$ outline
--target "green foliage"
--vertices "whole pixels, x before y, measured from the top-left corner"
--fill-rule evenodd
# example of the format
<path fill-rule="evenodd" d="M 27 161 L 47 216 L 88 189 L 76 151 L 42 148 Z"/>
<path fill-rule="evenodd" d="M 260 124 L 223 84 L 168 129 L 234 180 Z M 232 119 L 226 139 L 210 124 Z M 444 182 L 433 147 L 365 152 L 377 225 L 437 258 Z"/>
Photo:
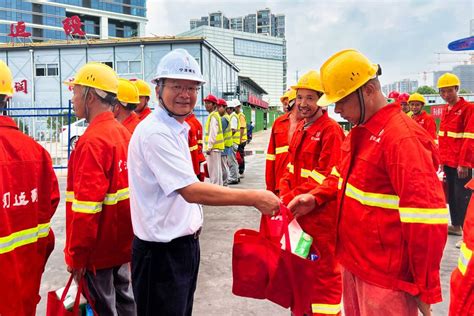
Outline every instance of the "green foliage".
<path fill-rule="evenodd" d="M 459 94 L 468 94 L 472 92 L 466 89 L 463 88 L 459 90 Z"/>
<path fill-rule="evenodd" d="M 420 87 L 415 91 L 423 95 L 432 94 L 438 94 L 438 91 L 431 87 L 425 85 Z"/>
<path fill-rule="evenodd" d="M 67 111 L 63 111 L 60 116 L 52 116 L 47 118 L 47 125 L 48 129 L 52 129 L 55 132 L 61 132 L 62 125 L 63 126 L 67 126 L 68 124 L 68 113 Z M 77 117 L 72 113 L 71 112 L 70 123 L 77 121 Z"/>

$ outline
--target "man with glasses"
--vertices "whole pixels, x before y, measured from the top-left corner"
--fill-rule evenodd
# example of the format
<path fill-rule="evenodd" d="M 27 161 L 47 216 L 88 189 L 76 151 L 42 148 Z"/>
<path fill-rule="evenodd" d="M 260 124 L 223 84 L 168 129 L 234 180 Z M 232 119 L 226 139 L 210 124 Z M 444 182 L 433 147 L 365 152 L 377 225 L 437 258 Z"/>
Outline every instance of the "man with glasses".
<path fill-rule="evenodd" d="M 195 59 L 184 49 L 176 49 L 164 56 L 160 62 L 153 82 L 159 105 L 154 112 L 139 124 L 132 137 L 129 148 L 128 168 L 130 181 L 132 222 L 135 236 L 132 254 L 132 282 L 138 311 L 138 315 L 191 315 L 200 259 L 199 235 L 203 221 L 203 217 L 201 204 L 218 206 L 233 205 L 242 205 L 255 207 L 265 214 L 273 214 L 279 207 L 279 199 L 270 191 L 232 189 L 200 181 L 196 178 L 192 165 L 187 138 L 189 127 L 185 119 L 192 111 L 196 103 L 198 91 L 204 82 L 199 66 Z"/>
<path fill-rule="evenodd" d="M 448 188 L 448 200 L 451 219 L 451 224 L 448 228 L 448 234 L 462 236 L 462 229 L 467 207 L 471 194 L 471 190 L 464 188 L 472 177 L 472 169 L 474 166 L 474 106 L 462 98 L 458 96 L 460 81 L 456 75 L 449 73 L 445 73 L 438 80 L 438 87 L 440 96 L 448 103 L 444 108 L 443 114 L 438 135 L 439 147 L 441 161 L 446 177 Z"/>

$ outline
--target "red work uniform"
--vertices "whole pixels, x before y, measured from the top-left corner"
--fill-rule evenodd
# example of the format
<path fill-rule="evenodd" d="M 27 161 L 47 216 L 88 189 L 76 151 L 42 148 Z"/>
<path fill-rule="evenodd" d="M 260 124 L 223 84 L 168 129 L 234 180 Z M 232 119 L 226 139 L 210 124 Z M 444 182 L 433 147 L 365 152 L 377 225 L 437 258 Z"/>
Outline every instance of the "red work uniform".
<path fill-rule="evenodd" d="M 200 181 L 204 181 L 205 176 L 201 173 L 200 168 L 201 163 L 206 161 L 205 157 L 202 151 L 202 126 L 198 119 L 197 119 L 193 113 L 186 117 L 185 121 L 189 124 L 190 128 L 188 136 L 188 142 L 192 160 L 193 166 L 194 171 L 196 175 L 200 180 Z"/>
<path fill-rule="evenodd" d="M 266 189 L 273 192 L 278 195 L 279 191 L 280 180 L 287 168 L 289 154 L 288 156 L 289 140 L 290 113 L 285 113 L 285 114 L 277 118 L 274 122 L 271 133 L 269 144 L 267 149 L 265 177 L 266 179 Z"/>
<path fill-rule="evenodd" d="M 436 123 L 433 117 L 425 111 L 420 111 L 422 112 L 418 115 L 413 115 L 412 118 L 430 134 L 433 138 L 435 141 L 437 138 L 437 130 Z"/>
<path fill-rule="evenodd" d="M 132 135 L 136 127 L 141 121 L 136 113 L 132 112 L 131 112 L 129 116 L 122 122 L 122 125 L 126 127 L 126 128 L 130 133 Z"/>
<path fill-rule="evenodd" d="M 474 248 L 474 195 L 472 195 L 468 208 L 463 228 L 463 242 L 461 246 L 457 268 L 454 269 L 451 275 L 450 300 L 449 316 L 461 316 L 474 315 L 474 260 L 472 256 Z M 469 189 L 474 191 L 474 178 L 465 186 Z"/>
<path fill-rule="evenodd" d="M 440 125 L 438 136 L 441 164 L 454 168 L 460 166 L 474 168 L 474 105 L 469 103 L 460 97 L 458 102 L 448 112 L 448 105 L 445 106 L 443 110 L 443 116 Z"/>
<path fill-rule="evenodd" d="M 66 264 L 75 269 L 86 268 L 91 271 L 115 267 L 131 261 L 131 246 L 133 235 L 130 213 L 127 167 L 127 152 L 131 134 L 116 120 L 111 112 L 104 112 L 95 117 L 79 140 L 71 155 L 68 167 L 66 202 L 66 235 L 65 256 Z"/>
<path fill-rule="evenodd" d="M 141 120 L 145 119 L 148 115 L 152 113 L 151 109 L 147 106 L 141 111 L 143 112 L 137 113 L 139 119 Z"/>
<path fill-rule="evenodd" d="M 32 139 L 19 131 L 17 126 L 11 118 L 0 115 L 0 266 L 0 315 L 7 316 L 27 315 L 32 316 L 36 314 L 36 307 L 40 300 L 39 294 L 41 278 L 47 260 L 54 247 L 54 235 L 50 227 L 50 221 L 55 212 L 59 202 L 59 192 L 57 180 L 49 153 L 41 146 Z"/>
<path fill-rule="evenodd" d="M 439 274 L 440 263 L 447 237 L 448 213 L 442 187 L 436 174 L 439 164 L 439 160 L 435 143 L 415 122 L 401 111 L 398 105 L 390 104 L 377 111 L 365 124 L 353 128 L 342 145 L 341 161 L 325 180 L 323 185 L 311 191 L 319 206 L 337 195 L 338 209 L 338 236 L 336 248 L 336 254 L 343 267 L 367 283 L 388 289 L 403 291 L 413 296 L 419 296 L 424 303 L 433 304 L 441 301 L 441 290 Z"/>
<path fill-rule="evenodd" d="M 325 177 L 330 174 L 332 168 L 340 161 L 340 148 L 344 138 L 343 130 L 333 119 L 329 118 L 328 113 L 323 111 L 323 115 L 308 127 L 304 121 L 300 122 L 290 144 L 288 170 L 282 177 L 280 185 L 280 196 L 285 204 L 289 203 L 296 195 L 306 193 L 317 186 L 321 185 Z M 308 314 L 317 315 L 340 315 L 341 306 L 342 284 L 340 267 L 335 258 L 336 228 L 336 202 L 332 201 L 326 204 L 322 210 L 315 210 L 297 220 L 304 231 L 313 237 L 313 245 L 320 253 L 318 276 L 314 281 L 313 289 L 307 289 L 313 293 L 312 306 L 308 308 Z"/>

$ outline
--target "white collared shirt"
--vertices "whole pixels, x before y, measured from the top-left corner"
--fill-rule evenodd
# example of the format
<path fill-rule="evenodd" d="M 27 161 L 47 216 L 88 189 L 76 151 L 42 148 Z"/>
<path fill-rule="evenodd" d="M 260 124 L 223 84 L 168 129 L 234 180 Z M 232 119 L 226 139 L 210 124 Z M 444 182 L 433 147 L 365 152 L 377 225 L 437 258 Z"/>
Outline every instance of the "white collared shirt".
<path fill-rule="evenodd" d="M 157 107 L 152 114 L 147 117 L 137 126 L 129 144 L 128 157 L 128 166 L 131 216 L 134 233 L 137 237 L 145 241 L 162 242 L 168 242 L 176 238 L 192 234 L 200 228 L 203 222 L 202 209 L 199 204 L 188 203 L 176 190 L 183 188 L 198 181 L 193 169 L 187 137 L 188 137 L 189 126 L 186 122 L 182 123 L 171 117 L 161 107 Z"/>

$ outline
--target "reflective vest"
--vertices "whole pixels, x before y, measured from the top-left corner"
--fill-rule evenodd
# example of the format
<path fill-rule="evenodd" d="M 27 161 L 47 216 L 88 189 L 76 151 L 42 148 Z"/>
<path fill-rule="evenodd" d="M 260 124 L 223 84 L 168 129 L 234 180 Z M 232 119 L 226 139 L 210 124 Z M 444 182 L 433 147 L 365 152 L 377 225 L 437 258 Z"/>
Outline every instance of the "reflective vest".
<path fill-rule="evenodd" d="M 474 195 L 472 195 L 468 208 L 463 226 L 463 242 L 460 249 L 459 256 L 456 267 L 451 274 L 450 299 L 449 315 L 455 316 L 460 315 L 474 315 L 474 261 L 473 257 L 474 245 Z M 474 191 L 474 178 L 465 186 Z"/>
<path fill-rule="evenodd" d="M 316 187 L 321 185 L 332 169 L 340 161 L 340 148 L 344 138 L 344 132 L 337 122 L 330 118 L 326 112 L 309 126 L 305 126 L 305 121 L 300 121 L 289 145 L 289 163 L 292 167 L 282 177 L 280 187 L 280 197 L 284 204 L 288 204 L 296 195 L 307 193 Z M 320 257 L 317 280 L 312 288 L 307 290 L 313 292 L 312 311 L 313 315 L 335 315 L 341 312 L 342 282 L 340 267 L 335 257 L 337 214 L 337 204 L 334 200 L 325 204 L 318 209 L 298 218 L 298 222 L 304 231 L 313 237 L 313 246 L 319 251 Z"/>
<path fill-rule="evenodd" d="M 448 213 L 442 186 L 436 173 L 440 163 L 435 141 L 411 119 L 403 113 L 397 105 L 388 104 L 375 113 L 365 124 L 354 127 L 346 138 L 341 147 L 341 160 L 320 186 L 311 191 L 320 206 L 337 195 L 338 233 L 336 252 L 338 259 L 344 267 L 366 282 L 382 287 L 406 292 L 413 296 L 419 295 L 423 302 L 433 304 L 441 301 L 441 291 L 439 269 L 447 236 Z"/>
<path fill-rule="evenodd" d="M 212 111 L 207 118 L 205 129 L 205 140 L 206 150 L 218 149 L 219 150 L 224 150 L 224 135 L 222 130 L 222 126 L 221 117 L 217 111 Z M 212 148 L 208 148 L 209 144 L 209 134 L 211 118 L 213 118 L 217 121 L 218 125 L 218 131 L 216 136 L 215 134 L 215 141 L 212 145 Z"/>
<path fill-rule="evenodd" d="M 222 117 L 227 120 L 227 127 L 223 132 L 225 144 L 225 147 L 232 147 L 233 143 L 233 138 L 231 126 L 231 116 L 228 114 L 226 114 Z"/>
<path fill-rule="evenodd" d="M 41 278 L 47 260 L 54 247 L 54 235 L 50 227 L 51 219 L 55 212 L 59 202 L 59 190 L 57 180 L 49 153 L 31 138 L 19 131 L 15 122 L 9 117 L 0 115 L 0 281 L 0 315 L 35 315 L 36 306 L 40 299 L 39 295 Z"/>
<path fill-rule="evenodd" d="M 247 141 L 247 125 L 246 118 L 243 112 L 239 112 L 241 113 L 237 114 L 239 119 L 239 131 L 243 126 L 244 130 L 242 137 L 242 141 L 244 142 Z"/>
<path fill-rule="evenodd" d="M 194 114 L 190 114 L 185 120 L 190 126 L 188 137 L 188 142 L 192 160 L 193 164 L 193 168 L 195 173 L 199 178 L 200 175 L 200 165 L 205 159 L 204 155 L 202 151 L 202 128 L 201 123 L 197 119 Z"/>
<path fill-rule="evenodd" d="M 423 111 L 418 115 L 413 115 L 412 118 L 421 126 L 432 136 L 434 140 L 437 140 L 437 134 L 436 129 L 437 131 L 436 123 L 433 117 L 426 112 L 427 111 Z"/>
<path fill-rule="evenodd" d="M 441 159 L 441 163 L 450 167 L 455 168 L 459 166 L 474 168 L 474 105 L 465 101 L 461 96 L 459 102 L 454 105 L 448 113 L 448 106 L 446 105 L 443 111 L 443 116 L 441 120 L 440 127 L 438 134 L 439 150 Z"/>
<path fill-rule="evenodd" d="M 239 115 L 238 117 L 237 113 L 233 112 L 230 116 L 232 121 L 233 118 L 235 118 L 237 122 L 237 128 L 235 133 L 233 133 L 232 140 L 233 138 L 233 143 L 239 145 L 240 143 L 240 124 Z"/>
<path fill-rule="evenodd" d="M 280 179 L 287 169 L 288 159 L 289 137 L 288 137 L 290 122 L 290 113 L 285 113 L 285 114 L 277 118 L 273 124 L 269 144 L 267 149 L 266 160 L 265 178 L 266 180 L 266 189 L 277 194 L 279 190 Z"/>
<path fill-rule="evenodd" d="M 131 135 L 122 125 L 115 120 L 111 112 L 104 112 L 95 117 L 79 140 L 71 155 L 68 167 L 66 202 L 66 242 L 64 251 L 66 264 L 73 268 L 103 269 L 117 266 L 131 261 L 131 245 L 133 237 L 129 199 L 129 192 L 127 168 L 127 151 Z"/>

